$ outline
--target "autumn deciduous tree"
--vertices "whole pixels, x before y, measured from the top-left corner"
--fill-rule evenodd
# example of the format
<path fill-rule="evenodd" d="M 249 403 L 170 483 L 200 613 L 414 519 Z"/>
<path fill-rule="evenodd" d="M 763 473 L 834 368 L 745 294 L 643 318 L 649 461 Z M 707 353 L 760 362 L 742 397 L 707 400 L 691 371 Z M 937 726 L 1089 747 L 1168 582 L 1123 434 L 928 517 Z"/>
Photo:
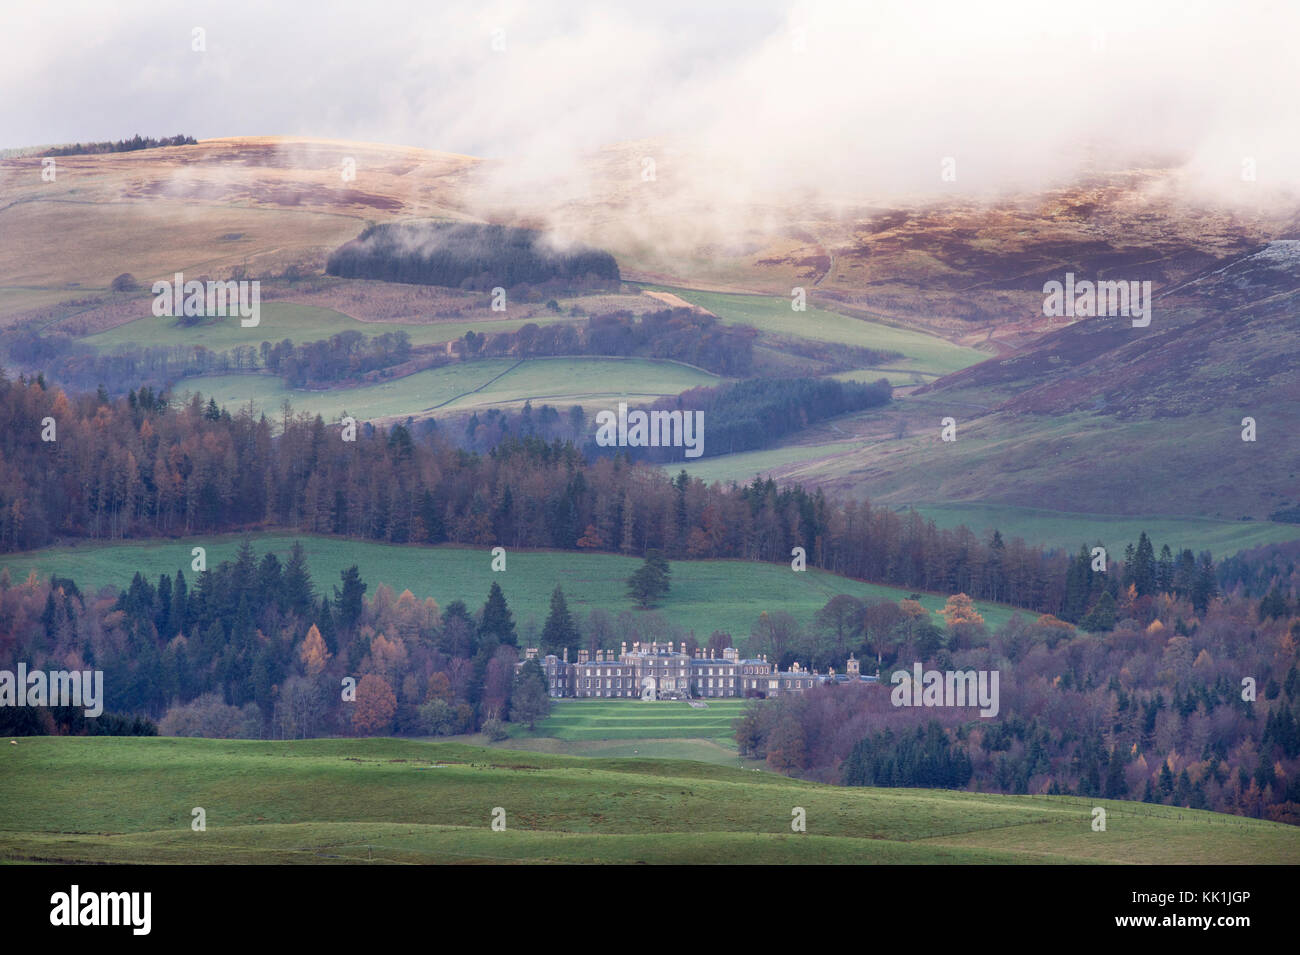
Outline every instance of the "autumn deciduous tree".
<path fill-rule="evenodd" d="M 299 655 L 308 678 L 315 679 L 326 667 L 331 655 L 317 626 L 313 624 L 309 629 L 300 647 Z"/>
<path fill-rule="evenodd" d="M 361 678 L 356 691 L 356 699 L 352 706 L 352 724 L 356 735 L 369 736 L 379 735 L 391 729 L 393 717 L 396 711 L 396 696 L 386 680 L 376 674 L 367 674 Z"/>
<path fill-rule="evenodd" d="M 449 679 L 446 673 L 441 670 L 431 675 L 428 681 L 426 691 L 426 702 L 438 700 L 450 703 L 454 701 L 454 696 Z"/>
<path fill-rule="evenodd" d="M 768 743 L 767 752 L 767 764 L 775 770 L 789 775 L 803 767 L 805 755 L 805 741 L 803 728 L 793 716 L 788 716 L 776 726 Z"/>
<path fill-rule="evenodd" d="M 984 624 L 984 619 L 975 609 L 973 602 L 970 597 L 963 593 L 959 593 L 949 597 L 944 608 L 941 612 L 947 626 L 951 628 L 959 624 L 980 625 Z"/>

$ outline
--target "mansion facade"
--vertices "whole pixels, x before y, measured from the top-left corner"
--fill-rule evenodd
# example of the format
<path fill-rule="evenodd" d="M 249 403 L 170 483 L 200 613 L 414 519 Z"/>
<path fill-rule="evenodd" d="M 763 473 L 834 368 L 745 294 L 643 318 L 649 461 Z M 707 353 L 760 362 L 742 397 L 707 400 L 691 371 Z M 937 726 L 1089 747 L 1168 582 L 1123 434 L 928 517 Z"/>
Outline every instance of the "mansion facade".
<path fill-rule="evenodd" d="M 562 658 L 552 654 L 540 658 L 535 648 L 525 650 L 525 660 L 538 659 L 545 673 L 550 696 L 558 698 L 707 699 L 711 698 L 764 697 L 801 692 L 826 682 L 875 682 L 875 677 L 861 678 L 858 661 L 850 655 L 846 675 L 822 674 L 804 669 L 796 662 L 789 671 L 781 671 L 764 656 L 743 660 L 734 647 L 722 650 L 720 654 L 702 648 L 688 654 L 684 640 L 676 650 L 672 641 L 662 642 L 623 644 L 620 652 L 578 650 L 578 660 L 570 663 L 566 649 Z"/>

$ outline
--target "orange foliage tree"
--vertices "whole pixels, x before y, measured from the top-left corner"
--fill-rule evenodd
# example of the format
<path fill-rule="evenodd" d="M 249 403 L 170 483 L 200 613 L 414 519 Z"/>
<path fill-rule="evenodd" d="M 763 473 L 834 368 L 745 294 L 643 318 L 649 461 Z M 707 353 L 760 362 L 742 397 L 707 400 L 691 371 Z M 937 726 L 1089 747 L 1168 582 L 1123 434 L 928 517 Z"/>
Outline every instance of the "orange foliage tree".
<path fill-rule="evenodd" d="M 973 602 L 964 592 L 949 597 L 941 614 L 949 628 L 959 624 L 982 625 L 985 619 L 975 610 Z"/>
<path fill-rule="evenodd" d="M 386 680 L 375 674 L 367 674 L 361 678 L 356 691 L 356 699 L 352 706 L 352 723 L 354 730 L 358 735 L 371 736 L 378 735 L 390 729 L 396 709 L 396 696 Z"/>
<path fill-rule="evenodd" d="M 309 629 L 300 648 L 299 655 L 308 677 L 314 679 L 324 670 L 331 656 L 329 651 L 317 626 L 313 624 Z"/>

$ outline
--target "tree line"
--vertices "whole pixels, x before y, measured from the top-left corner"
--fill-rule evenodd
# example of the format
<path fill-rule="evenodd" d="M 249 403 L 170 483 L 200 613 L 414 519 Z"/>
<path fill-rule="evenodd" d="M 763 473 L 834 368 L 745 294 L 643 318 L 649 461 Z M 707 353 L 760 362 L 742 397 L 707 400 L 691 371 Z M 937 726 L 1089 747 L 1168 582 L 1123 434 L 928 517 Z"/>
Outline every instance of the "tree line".
<path fill-rule="evenodd" d="M 808 565 L 855 578 L 933 592 L 962 593 L 1060 615 L 1064 607 L 1069 557 L 995 534 L 983 541 L 965 527 L 944 531 L 914 512 L 902 513 L 856 501 L 830 501 L 821 493 L 757 478 L 749 484 L 708 485 L 681 472 L 675 477 L 619 454 L 591 459 L 571 443 L 508 435 L 483 454 L 465 452 L 433 427 L 358 428 L 355 441 L 343 441 L 340 427 L 286 409 L 275 423 L 244 408 L 233 415 L 197 394 L 181 405 L 151 391 L 148 403 L 100 394 L 68 395 L 34 381 L 0 379 L 0 551 L 33 549 L 62 537 L 113 540 L 273 527 L 390 542 L 591 550 L 642 556 L 655 549 L 670 559 L 731 558 L 789 563 L 795 546 L 805 548 Z"/>
<path fill-rule="evenodd" d="M 828 378 L 763 378 L 690 389 L 676 396 L 663 398 L 643 408 L 649 411 L 703 412 L 705 432 L 701 458 L 772 447 L 785 437 L 821 420 L 889 404 L 893 390 L 886 378 L 869 384 Z M 596 444 L 594 431 L 583 448 L 589 456 L 625 453 L 634 460 L 670 463 L 683 460 L 683 449 L 672 447 L 603 448 Z"/>
<path fill-rule="evenodd" d="M 724 324 L 714 317 L 688 308 L 669 308 L 636 316 L 627 310 L 589 317 L 586 323 L 527 324 L 515 331 L 489 334 L 468 331 L 460 343 L 461 353 L 467 357 L 535 357 L 573 355 L 644 357 L 673 360 L 695 365 L 722 375 L 738 377 L 750 374 L 753 367 L 753 345 L 758 333 L 750 326 Z M 867 361 L 874 361 L 877 356 L 872 352 Z"/>
<path fill-rule="evenodd" d="M 89 154 L 101 154 L 127 152 L 161 147 L 197 145 L 197 140 L 189 136 L 179 134 L 175 136 L 159 138 L 145 137 L 136 134 L 129 139 L 117 141 L 106 141 L 87 143 L 76 143 L 71 145 L 51 147 L 43 151 L 43 155 L 56 157 Z"/>
<path fill-rule="evenodd" d="M 260 348 L 262 363 L 267 370 L 281 377 L 285 385 L 292 388 L 316 388 L 331 385 L 378 370 L 390 368 L 408 361 L 412 355 L 412 345 L 405 331 L 387 332 L 373 337 L 351 329 L 325 339 L 296 345 L 287 339 L 275 344 L 263 342 Z"/>

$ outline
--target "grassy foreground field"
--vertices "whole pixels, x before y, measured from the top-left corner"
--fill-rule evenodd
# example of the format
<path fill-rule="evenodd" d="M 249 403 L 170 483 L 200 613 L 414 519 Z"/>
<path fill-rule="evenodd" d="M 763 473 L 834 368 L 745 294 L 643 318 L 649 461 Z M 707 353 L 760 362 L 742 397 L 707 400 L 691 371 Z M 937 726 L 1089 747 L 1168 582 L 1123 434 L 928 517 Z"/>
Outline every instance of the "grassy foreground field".
<path fill-rule="evenodd" d="M 1091 831 L 1091 800 L 992 796 L 946 791 L 843 788 L 798 781 L 767 773 L 675 760 L 584 758 L 390 739 L 273 742 L 151 738 L 27 737 L 0 752 L 0 860 L 9 862 L 316 863 L 594 862 L 631 863 L 1293 863 L 1300 861 L 1300 828 L 1209 813 L 1106 801 L 1107 831 Z M 790 830 L 795 806 L 806 810 L 806 834 Z M 192 831 L 192 809 L 205 810 L 206 832 Z M 496 809 L 504 811 L 505 831 L 491 830 Z"/>
<path fill-rule="evenodd" d="M 557 584 L 563 588 L 571 611 L 584 613 L 597 606 L 615 615 L 624 610 L 640 613 L 626 594 L 626 579 L 642 564 L 639 559 L 619 555 L 545 551 L 509 551 L 506 572 L 492 573 L 490 548 L 395 545 L 308 535 L 265 534 L 252 536 L 258 555 L 272 549 L 285 561 L 294 540 L 302 540 L 317 591 L 326 592 L 338 583 L 340 572 L 355 563 L 371 591 L 382 582 L 399 592 L 409 588 L 417 598 L 433 597 L 441 606 L 460 598 L 474 611 L 482 605 L 493 581 L 500 584 L 519 626 L 521 642 L 526 638 L 524 626 L 532 617 L 539 632 L 548 612 L 550 595 Z M 730 632 L 739 644 L 748 636 L 761 611 L 788 611 L 804 626 L 833 595 L 848 594 L 861 598 L 900 600 L 911 592 L 853 580 L 812 569 L 796 574 L 787 566 L 736 560 L 673 561 L 670 593 L 655 610 L 668 622 L 694 633 L 703 643 L 714 629 Z M 34 570 L 43 577 L 53 574 L 74 579 L 82 590 L 92 592 L 106 585 L 123 590 L 137 570 L 155 581 L 161 573 L 173 574 L 181 567 L 191 580 L 191 547 L 204 546 L 209 567 L 234 556 L 242 538 L 233 534 L 173 540 L 81 545 L 1 556 L 0 563 L 17 582 Z M 1013 615 L 1012 607 L 975 602 L 991 628 L 1003 625 Z M 948 595 L 922 595 L 921 604 L 933 612 L 942 609 Z"/>

